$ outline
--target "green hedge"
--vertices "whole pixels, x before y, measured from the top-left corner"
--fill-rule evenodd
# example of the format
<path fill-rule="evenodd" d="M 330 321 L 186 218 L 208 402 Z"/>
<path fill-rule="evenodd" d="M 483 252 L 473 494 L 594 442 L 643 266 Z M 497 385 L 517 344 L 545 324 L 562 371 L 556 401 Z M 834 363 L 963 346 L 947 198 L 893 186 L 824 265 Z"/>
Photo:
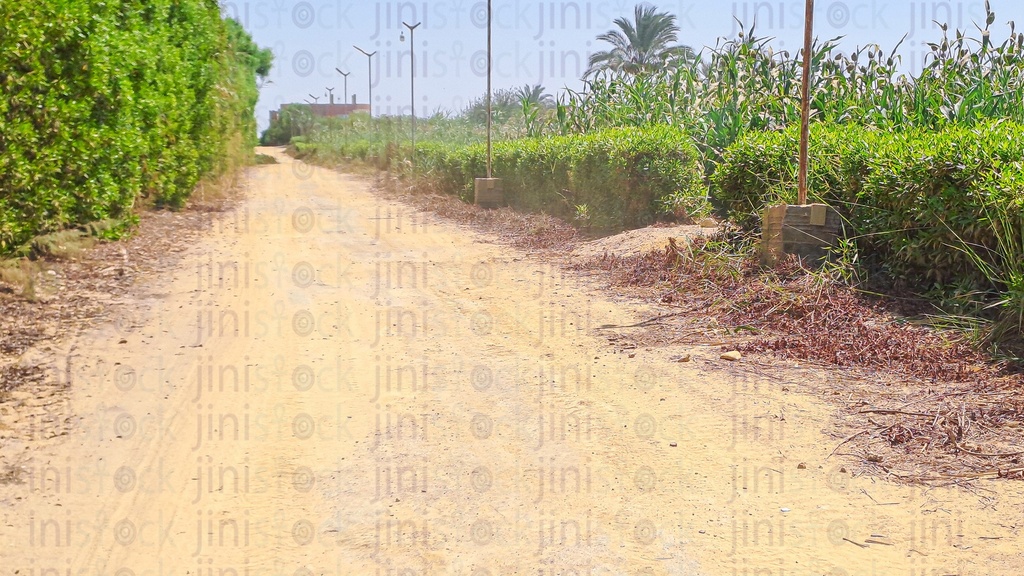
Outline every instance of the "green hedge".
<path fill-rule="evenodd" d="M 591 225 L 600 228 L 624 228 L 648 225 L 660 215 L 674 212 L 679 216 L 699 217 L 707 213 L 706 189 L 698 153 L 687 134 L 669 125 L 651 128 L 618 128 L 587 134 L 495 142 L 493 149 L 493 176 L 502 179 L 506 200 L 515 209 L 543 212 L 569 218 L 586 217 Z M 486 150 L 484 145 L 452 146 L 436 142 L 417 144 L 417 169 L 428 174 L 445 191 L 472 202 L 474 178 L 485 175 Z"/>
<path fill-rule="evenodd" d="M 731 220 L 747 229 L 756 229 L 760 226 L 763 207 L 780 203 L 796 203 L 798 133 L 795 128 L 784 132 L 750 132 L 725 150 L 720 164 L 711 178 L 713 195 L 725 208 Z M 866 173 L 867 155 L 873 147 L 878 134 L 872 129 L 854 126 L 827 126 L 815 123 L 812 127 L 808 181 L 809 201 L 827 203 L 838 208 L 848 217 L 851 213 Z"/>
<path fill-rule="evenodd" d="M 992 284 L 977 256 L 1003 270 L 1024 259 L 1024 254 L 1006 254 L 1005 245 L 1020 245 L 1020 227 L 1013 238 L 1007 238 L 1000 223 L 1021 218 L 1024 207 L 1024 126 L 1009 122 L 994 121 L 971 127 L 956 127 L 937 131 L 913 130 L 900 133 L 886 133 L 864 127 L 813 125 L 810 153 L 809 186 L 812 198 L 834 205 L 847 217 L 856 235 L 863 255 L 875 257 L 897 275 L 913 280 L 913 284 L 976 286 Z M 728 149 L 712 180 L 712 188 L 734 220 L 750 228 L 758 227 L 761 207 L 780 201 L 795 203 L 798 132 L 793 128 L 785 132 L 748 134 Z"/>
<path fill-rule="evenodd" d="M 0 2 L 0 253 L 11 251 L 37 235 L 93 221 L 128 216 L 138 197 L 148 197 L 160 205 L 180 206 L 203 174 L 218 170 L 230 147 L 254 142 L 255 74 L 268 72 L 270 52 L 258 50 L 238 23 L 222 21 L 217 3 L 209 0 L 49 0 L 41 2 Z"/>

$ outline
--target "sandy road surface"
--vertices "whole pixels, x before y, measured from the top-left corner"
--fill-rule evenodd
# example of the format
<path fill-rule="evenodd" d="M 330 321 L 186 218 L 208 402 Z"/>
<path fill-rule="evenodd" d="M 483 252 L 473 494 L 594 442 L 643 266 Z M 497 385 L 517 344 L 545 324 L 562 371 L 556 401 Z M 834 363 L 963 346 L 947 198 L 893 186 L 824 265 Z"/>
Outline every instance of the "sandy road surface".
<path fill-rule="evenodd" d="M 170 575 L 511 574 L 1012 574 L 1024 564 L 1018 532 L 1024 520 L 1024 500 L 1016 483 L 986 483 L 968 491 L 903 487 L 845 473 L 842 457 L 826 458 L 838 442 L 824 434 L 831 411 L 824 403 L 719 365 L 713 349 L 691 350 L 699 362 L 673 362 L 680 350 L 636 350 L 634 357 L 610 349 L 602 325 L 635 323 L 645 312 L 618 302 L 538 261 L 432 217 L 374 197 L 361 180 L 294 162 L 274 151 L 281 164 L 254 169 L 239 211 L 224 215 L 179 265 L 148 281 L 136 308 L 113 324 L 81 335 L 38 359 L 53 364 L 55 382 L 72 385 L 61 402 L 20 396 L 0 404 L 7 428 L 29 431 L 7 448 L 25 449 L 19 481 L 0 482 L 0 574 Z M 46 440 L 39 409 L 57 403 L 68 410 L 67 435 Z"/>

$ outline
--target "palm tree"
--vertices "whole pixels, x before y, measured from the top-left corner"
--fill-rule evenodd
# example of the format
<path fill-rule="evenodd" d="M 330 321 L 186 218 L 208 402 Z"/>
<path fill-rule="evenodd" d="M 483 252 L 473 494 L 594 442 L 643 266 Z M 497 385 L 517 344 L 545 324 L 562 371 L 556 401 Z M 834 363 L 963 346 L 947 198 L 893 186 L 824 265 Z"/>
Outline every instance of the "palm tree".
<path fill-rule="evenodd" d="M 545 88 L 541 84 L 532 85 L 526 84 L 515 89 L 515 94 L 520 103 L 532 104 L 542 107 L 552 107 L 554 104 L 554 97 L 550 94 L 545 92 Z"/>
<path fill-rule="evenodd" d="M 526 84 L 517 88 L 513 92 L 519 101 L 524 120 L 527 136 L 538 136 L 542 131 L 555 104 L 553 96 L 545 92 L 545 88 L 539 84 L 532 85 Z"/>
<path fill-rule="evenodd" d="M 695 56 L 693 49 L 687 46 L 675 45 L 679 28 L 676 22 L 676 16 L 667 12 L 658 12 L 655 6 L 638 3 L 635 7 L 634 22 L 620 17 L 613 21 L 619 30 L 610 30 L 596 38 L 611 44 L 613 49 L 594 53 L 589 60 L 589 67 L 584 74 L 584 78 L 599 72 L 608 71 L 613 73 L 634 75 L 652 72 L 680 60 L 692 60 Z"/>

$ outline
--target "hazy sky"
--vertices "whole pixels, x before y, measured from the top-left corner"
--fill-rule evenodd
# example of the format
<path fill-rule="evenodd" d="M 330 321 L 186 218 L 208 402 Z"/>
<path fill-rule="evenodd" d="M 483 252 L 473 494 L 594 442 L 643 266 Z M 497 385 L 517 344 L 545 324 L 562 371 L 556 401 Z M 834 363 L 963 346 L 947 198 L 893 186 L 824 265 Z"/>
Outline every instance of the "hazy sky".
<path fill-rule="evenodd" d="M 261 45 L 271 47 L 276 58 L 270 80 L 263 88 L 257 111 L 261 129 L 266 126 L 268 112 L 287 102 L 301 102 L 311 94 L 326 102 L 326 88 L 333 88 L 337 102 L 344 98 L 344 81 L 334 68 L 352 73 L 348 77 L 348 99 L 354 93 L 361 104 L 367 101 L 368 59 L 353 48 L 353 44 L 377 55 L 372 58 L 373 108 L 375 114 L 408 113 L 410 100 L 410 37 L 401 42 L 402 21 L 423 24 L 415 30 L 417 115 L 428 115 L 438 109 L 459 110 L 486 90 L 486 1 L 456 0 L 411 2 L 319 0 L 236 0 L 220 2 L 224 14 L 238 19 Z M 594 38 L 613 27 L 614 18 L 632 16 L 635 0 L 562 1 L 494 0 L 494 88 L 541 84 L 552 94 L 565 87 L 577 88 L 589 54 L 606 46 Z M 904 35 L 908 37 L 901 50 L 906 68 L 918 70 L 927 42 L 936 40 L 941 33 L 933 21 L 948 22 L 951 28 L 974 30 L 973 22 L 984 23 L 984 0 L 939 1 L 873 0 L 816 0 L 815 34 L 821 38 L 843 36 L 844 49 L 875 42 L 890 50 Z M 804 0 L 746 1 L 676 0 L 653 3 L 660 9 L 677 15 L 681 42 L 698 48 L 713 45 L 722 37 L 735 37 L 737 18 L 747 26 L 756 21 L 758 36 L 774 37 L 775 48 L 797 51 L 802 39 Z M 993 39 L 999 43 L 1009 34 L 1008 20 L 1024 23 L 1024 3 L 1019 0 L 991 0 L 996 16 Z"/>

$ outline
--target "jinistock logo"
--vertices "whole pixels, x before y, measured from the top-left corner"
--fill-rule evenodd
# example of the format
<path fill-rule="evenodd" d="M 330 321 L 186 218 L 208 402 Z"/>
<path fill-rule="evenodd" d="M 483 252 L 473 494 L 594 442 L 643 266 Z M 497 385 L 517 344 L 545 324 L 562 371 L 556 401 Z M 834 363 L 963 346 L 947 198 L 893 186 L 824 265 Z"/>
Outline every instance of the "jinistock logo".
<path fill-rule="evenodd" d="M 532 2 L 519 0 L 498 1 L 492 4 L 492 28 L 501 31 L 516 31 L 527 34 L 535 40 L 550 34 L 573 30 L 604 30 L 615 17 L 629 9 L 630 4 L 626 2 L 588 2 L 566 1 Z M 373 41 L 387 35 L 389 30 L 399 30 L 403 21 L 422 21 L 426 29 L 485 29 L 487 25 L 487 1 L 468 3 L 458 1 L 450 3 L 434 2 L 417 5 L 412 2 L 379 2 L 375 4 Z"/>
<path fill-rule="evenodd" d="M 815 10 L 815 28 L 841 32 L 890 30 L 905 31 L 908 38 L 913 38 L 923 31 L 933 31 L 946 24 L 952 29 L 966 29 L 973 22 L 983 22 L 986 15 L 984 2 L 980 0 L 958 1 L 916 1 L 904 3 L 887 2 L 883 0 L 835 0 L 817 3 Z M 732 3 L 733 28 L 730 35 L 734 37 L 739 31 L 739 23 L 748 28 L 754 25 L 759 32 L 803 29 L 805 4 L 802 0 L 786 0 L 782 1 L 745 1 Z"/>
<path fill-rule="evenodd" d="M 234 19 L 250 29 L 282 28 L 291 26 L 300 29 L 338 30 L 355 28 L 353 10 L 357 3 L 338 0 L 312 3 L 307 1 L 291 2 L 280 0 L 241 2 L 228 1 L 219 3 L 222 16 Z"/>
<path fill-rule="evenodd" d="M 838 31 L 849 30 L 874 30 L 891 28 L 888 13 L 890 5 L 880 0 L 838 1 L 821 2 L 816 5 L 815 16 L 816 26 Z M 805 2 L 790 0 L 777 2 L 755 1 L 732 2 L 733 27 L 730 36 L 735 37 L 740 31 L 738 27 L 740 23 L 748 28 L 754 25 L 759 32 L 802 29 L 805 18 Z"/>
<path fill-rule="evenodd" d="M 560 38 L 536 40 L 515 39 L 500 47 L 495 47 L 492 58 L 495 82 L 504 83 L 524 81 L 544 85 L 561 80 L 580 78 L 586 69 L 589 57 L 596 46 L 589 40 L 572 41 Z M 466 42 L 461 39 L 449 40 L 421 40 L 416 38 L 416 77 L 427 81 L 442 79 L 483 79 L 487 72 L 487 54 L 478 41 Z M 375 89 L 385 81 L 409 78 L 410 53 L 390 42 L 376 41 L 373 46 L 377 53 L 372 60 L 373 70 L 371 84 Z M 290 63 L 293 73 L 304 78 L 316 75 L 321 78 L 336 78 L 334 67 L 344 67 L 342 53 L 326 51 L 318 54 L 304 48 L 282 60 Z M 384 114 L 408 113 L 409 101 L 407 96 L 374 93 L 374 110 Z M 433 112 L 430 98 L 417 96 L 417 114 L 428 116 Z M 452 109 L 460 109 L 468 103 L 463 100 L 452 100 Z"/>
<path fill-rule="evenodd" d="M 372 19 L 372 41 L 388 34 L 390 30 L 399 30 L 402 22 L 422 21 L 426 29 L 449 30 L 483 30 L 487 23 L 487 1 L 426 2 L 394 1 L 372 3 L 344 2 L 339 0 L 286 2 L 282 0 L 262 0 L 258 1 L 224 1 L 219 4 L 223 15 L 235 19 L 250 29 L 289 28 L 312 31 L 363 28 L 362 23 Z M 520 0 L 500 0 L 493 3 L 492 26 L 499 30 L 514 30 L 531 34 L 534 39 L 567 30 L 603 30 L 616 17 L 630 10 L 633 4 L 624 0 L 592 2 L 566 1 L 533 2 Z M 681 23 L 695 27 L 690 16 L 692 2 L 678 2 L 678 11 L 682 14 Z"/>
<path fill-rule="evenodd" d="M 942 25 L 947 25 L 953 29 L 964 29 L 970 26 L 972 22 L 983 23 L 986 16 L 985 3 L 979 0 L 957 2 L 941 1 L 922 1 L 909 3 L 909 25 L 907 29 L 908 38 L 913 38 L 921 31 L 929 31 L 938 29 Z"/>

